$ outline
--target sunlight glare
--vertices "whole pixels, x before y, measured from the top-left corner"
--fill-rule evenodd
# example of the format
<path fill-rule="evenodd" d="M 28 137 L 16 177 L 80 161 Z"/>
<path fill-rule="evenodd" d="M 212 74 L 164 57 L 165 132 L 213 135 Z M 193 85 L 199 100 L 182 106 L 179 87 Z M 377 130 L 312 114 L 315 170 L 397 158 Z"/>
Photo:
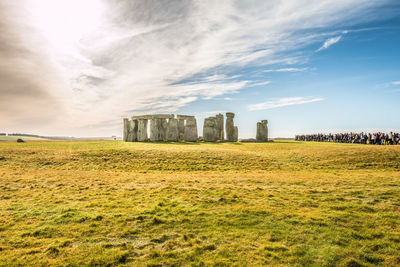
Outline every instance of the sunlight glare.
<path fill-rule="evenodd" d="M 48 40 L 53 48 L 58 52 L 77 56 L 80 43 L 81 40 L 94 32 L 101 24 L 101 18 L 104 8 L 102 0 L 30 0 L 29 11 L 30 12 L 33 26 L 38 29 L 41 34 Z"/>

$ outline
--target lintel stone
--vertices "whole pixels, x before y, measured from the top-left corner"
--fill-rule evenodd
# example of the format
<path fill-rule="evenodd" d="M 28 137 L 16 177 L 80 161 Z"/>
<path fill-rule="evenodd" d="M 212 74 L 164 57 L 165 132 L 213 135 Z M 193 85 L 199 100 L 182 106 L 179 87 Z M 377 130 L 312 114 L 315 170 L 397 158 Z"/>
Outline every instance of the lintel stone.
<path fill-rule="evenodd" d="M 185 115 L 177 115 L 177 119 L 183 119 L 184 120 L 191 119 L 195 118 L 195 116 Z"/>
<path fill-rule="evenodd" d="M 143 120 L 148 120 L 152 119 L 152 115 L 141 115 L 137 116 L 132 116 L 131 119 L 134 120 L 140 120 L 145 119 Z"/>
<path fill-rule="evenodd" d="M 132 118 L 133 120 L 144 119 L 150 120 L 153 119 L 170 119 L 174 118 L 174 114 L 152 114 L 150 115 L 145 115 L 133 116 Z"/>

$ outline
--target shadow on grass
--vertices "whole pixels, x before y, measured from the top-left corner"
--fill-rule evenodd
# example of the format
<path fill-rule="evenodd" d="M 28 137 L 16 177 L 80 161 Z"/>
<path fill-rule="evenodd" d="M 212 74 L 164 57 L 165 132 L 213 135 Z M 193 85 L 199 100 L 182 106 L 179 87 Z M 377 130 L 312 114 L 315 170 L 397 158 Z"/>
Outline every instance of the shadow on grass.
<path fill-rule="evenodd" d="M 144 143 L 162 145 L 172 144 L 177 145 L 199 145 L 204 144 L 219 145 L 226 144 L 239 145 L 243 145 L 243 143 L 237 142 L 203 142 L 205 141 L 197 142 L 185 142 L 187 141 L 181 142 L 162 141 L 146 141 L 142 142 L 124 142 L 127 143 Z"/>
<path fill-rule="evenodd" d="M 270 143 L 283 143 L 298 144 L 304 144 L 308 142 L 298 141 L 289 141 L 279 140 L 275 140 L 272 142 L 267 142 Z"/>

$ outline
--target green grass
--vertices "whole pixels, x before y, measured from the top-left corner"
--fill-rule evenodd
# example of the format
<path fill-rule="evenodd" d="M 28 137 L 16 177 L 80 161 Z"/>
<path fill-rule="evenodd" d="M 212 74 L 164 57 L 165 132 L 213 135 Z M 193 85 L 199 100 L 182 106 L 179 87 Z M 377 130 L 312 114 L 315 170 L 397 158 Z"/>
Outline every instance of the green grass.
<path fill-rule="evenodd" d="M 0 265 L 67 265 L 71 266 L 102 265 L 156 266 L 167 265 L 240 265 L 351 266 L 400 265 L 400 146 L 378 146 L 280 141 L 270 143 L 222 144 L 184 144 L 104 142 L 69 142 L 54 141 L 21 143 L 7 142 L 0 143 Z"/>

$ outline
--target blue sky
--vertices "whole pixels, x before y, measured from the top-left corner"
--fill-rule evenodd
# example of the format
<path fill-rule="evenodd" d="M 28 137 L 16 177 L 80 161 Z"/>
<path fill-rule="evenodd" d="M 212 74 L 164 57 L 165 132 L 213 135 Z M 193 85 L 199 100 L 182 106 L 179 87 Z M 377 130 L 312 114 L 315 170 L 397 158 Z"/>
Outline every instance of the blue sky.
<path fill-rule="evenodd" d="M 212 110 L 233 110 L 237 115 L 235 121 L 240 126 L 243 137 L 252 137 L 256 129 L 256 122 L 265 119 L 269 119 L 270 135 L 277 137 L 292 137 L 296 134 L 309 133 L 349 131 L 400 131 L 400 17 L 392 17 L 387 20 L 380 20 L 350 27 L 331 28 L 326 30 L 346 32 L 329 38 L 323 42 L 312 44 L 298 52 L 305 57 L 299 64 L 263 66 L 252 68 L 244 68 L 231 75 L 239 74 L 246 78 L 260 83 L 268 81 L 265 85 L 245 87 L 238 92 L 215 100 L 198 101 L 193 106 L 181 108 L 181 112 L 196 112 L 200 114 Z M 248 106 L 269 101 L 276 103 L 278 107 L 269 107 L 252 110 Z M 342 37 L 325 49 L 319 50 L 327 40 Z M 286 98 L 298 98 L 285 105 L 279 106 L 279 101 Z"/>
<path fill-rule="evenodd" d="M 236 113 L 235 123 L 239 126 L 239 138 L 255 137 L 256 122 L 268 118 L 271 137 L 292 137 L 296 134 L 318 132 L 400 130 L 399 102 L 400 98 L 400 3 L 395 0 L 312 0 L 284 1 L 276 0 L 176 1 L 56 0 L 17 0 L 0 2 L 0 132 L 26 132 L 45 135 L 99 136 L 122 135 L 122 118 L 147 113 L 196 114 L 200 134 L 205 117 L 228 111 Z"/>

